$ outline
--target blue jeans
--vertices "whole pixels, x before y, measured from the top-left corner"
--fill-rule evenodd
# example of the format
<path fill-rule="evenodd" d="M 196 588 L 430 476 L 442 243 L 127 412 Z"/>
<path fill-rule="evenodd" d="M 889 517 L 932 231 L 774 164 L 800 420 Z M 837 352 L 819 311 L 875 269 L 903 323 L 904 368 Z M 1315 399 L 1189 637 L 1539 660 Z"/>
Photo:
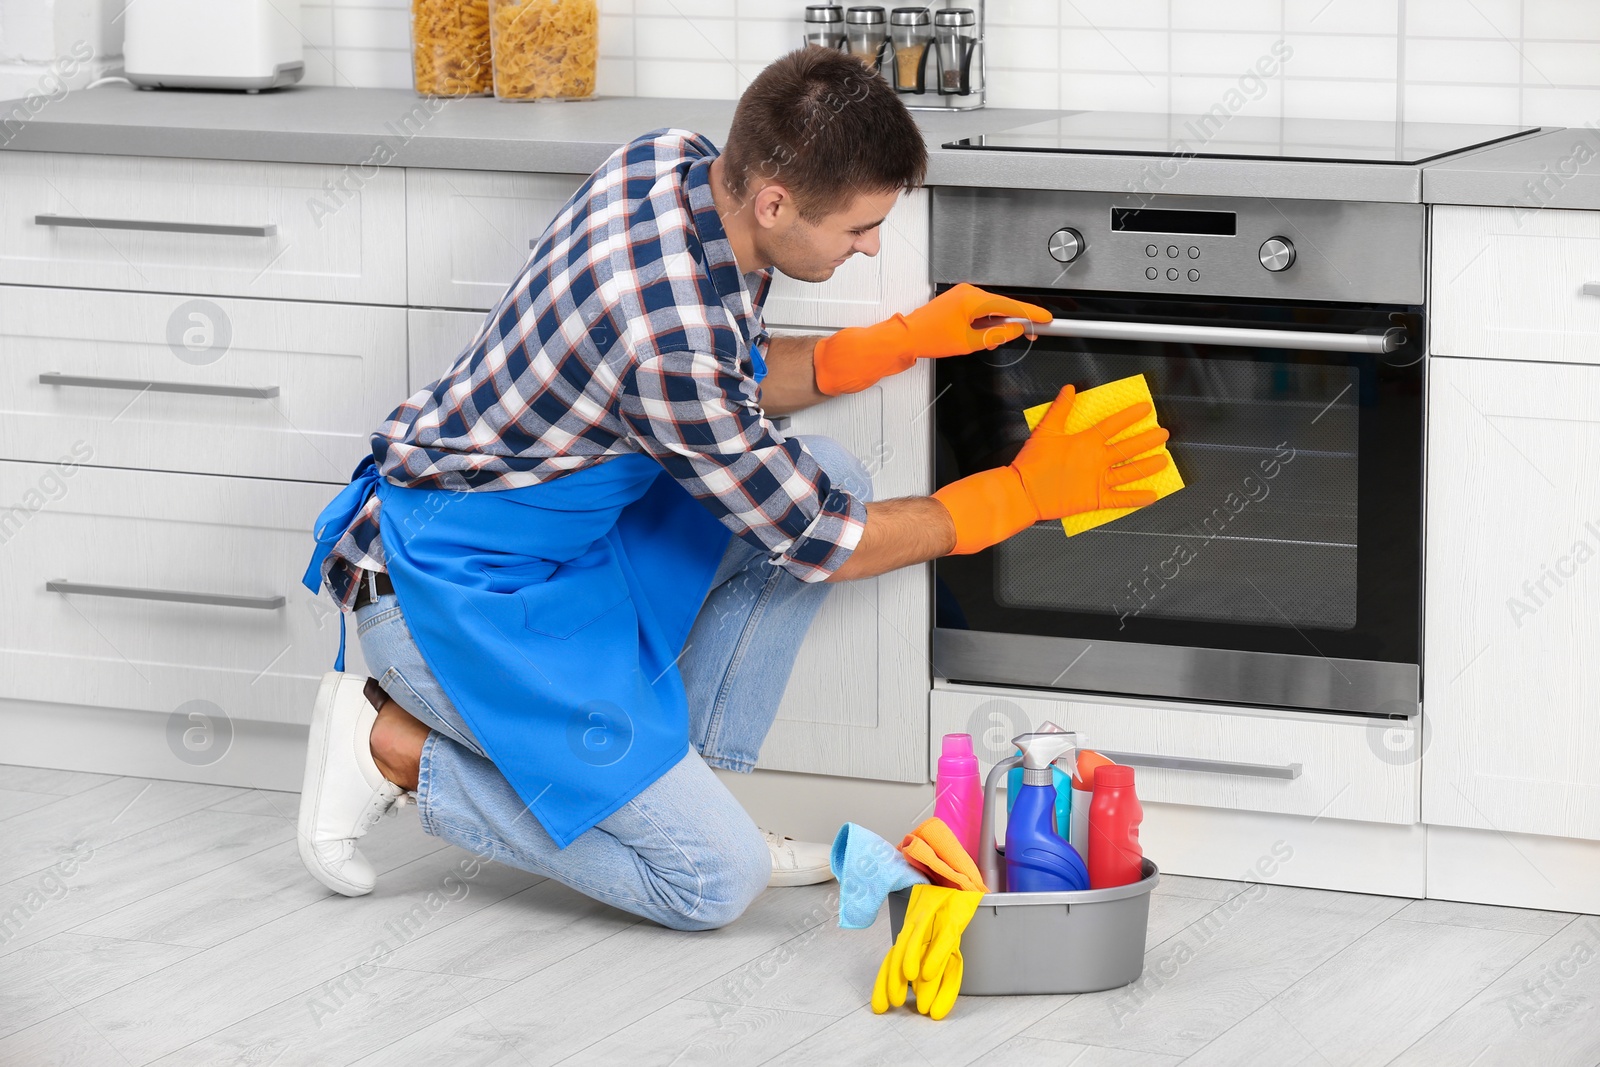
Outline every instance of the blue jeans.
<path fill-rule="evenodd" d="M 766 563 L 766 553 L 735 537 L 725 552 L 679 662 L 688 697 L 690 750 L 672 769 L 564 849 L 558 848 L 485 753 L 422 659 L 394 595 L 385 595 L 355 611 L 357 631 L 368 668 L 389 697 L 431 730 L 423 746 L 417 791 L 419 817 L 425 832 L 514 867 L 551 877 L 593 898 L 677 930 L 711 929 L 731 923 L 767 885 L 771 867 L 770 851 L 756 825 L 709 767 L 750 772 L 772 723 L 801 641 L 830 587 L 824 583 L 805 583 Z M 863 500 L 870 499 L 870 477 L 857 459 L 829 437 L 801 437 L 829 478 Z"/>

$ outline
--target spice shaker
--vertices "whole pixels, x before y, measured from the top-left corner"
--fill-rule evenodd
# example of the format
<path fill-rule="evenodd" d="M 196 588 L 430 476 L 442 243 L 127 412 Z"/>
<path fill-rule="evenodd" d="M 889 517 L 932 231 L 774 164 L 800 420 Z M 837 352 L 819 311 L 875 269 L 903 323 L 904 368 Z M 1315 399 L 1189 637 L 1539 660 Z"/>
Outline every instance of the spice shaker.
<path fill-rule="evenodd" d="M 848 51 L 875 70 L 881 70 L 887 47 L 887 26 L 884 8 L 875 6 L 855 6 L 848 9 L 845 16 L 845 25 Z"/>
<path fill-rule="evenodd" d="M 803 40 L 805 44 L 843 50 L 846 43 L 844 28 L 844 13 L 841 6 L 829 4 L 810 4 L 805 9 Z"/>
<path fill-rule="evenodd" d="M 937 63 L 937 91 L 944 96 L 969 96 L 975 91 L 982 94 L 982 64 L 978 54 L 979 36 L 976 12 L 970 8 L 952 7 L 936 11 L 934 17 Z"/>
<path fill-rule="evenodd" d="M 925 76 L 929 47 L 933 39 L 932 20 L 928 9 L 924 7 L 896 7 L 890 14 L 894 67 L 894 87 L 903 94 L 920 94 L 932 87 L 926 85 Z"/>
<path fill-rule="evenodd" d="M 965 110 L 981 108 L 985 105 L 984 0 L 964 0 L 963 6 L 956 6 L 958 0 L 937 0 L 922 7 L 898 7 L 890 13 L 890 38 L 893 49 L 893 83 L 906 107 L 915 110 Z"/>

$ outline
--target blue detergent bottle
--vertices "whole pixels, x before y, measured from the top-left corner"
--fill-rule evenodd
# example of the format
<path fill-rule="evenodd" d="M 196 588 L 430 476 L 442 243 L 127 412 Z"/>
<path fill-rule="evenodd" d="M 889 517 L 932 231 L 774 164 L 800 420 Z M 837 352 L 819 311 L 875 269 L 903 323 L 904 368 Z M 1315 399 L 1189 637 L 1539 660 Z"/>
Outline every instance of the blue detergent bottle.
<path fill-rule="evenodd" d="M 1081 857 L 1053 828 L 1056 803 L 1056 792 L 1052 776 L 1052 761 L 1077 745 L 1073 733 L 1033 733 L 1016 738 L 1016 742 L 1023 755 L 1023 782 L 1008 818 L 1006 833 L 1006 891 L 1011 892 L 1049 892 L 1083 890 L 1089 888 L 1088 872 Z"/>

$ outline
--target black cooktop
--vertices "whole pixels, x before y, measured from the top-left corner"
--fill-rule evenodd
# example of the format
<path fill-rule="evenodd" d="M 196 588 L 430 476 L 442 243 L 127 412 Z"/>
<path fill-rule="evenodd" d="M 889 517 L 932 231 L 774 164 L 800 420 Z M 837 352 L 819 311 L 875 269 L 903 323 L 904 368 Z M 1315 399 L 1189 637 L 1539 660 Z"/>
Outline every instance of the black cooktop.
<path fill-rule="evenodd" d="M 1220 108 L 1208 114 L 1178 114 L 1086 111 L 951 142 L 945 148 L 1060 153 L 1343 162 L 1410 165 L 1536 132 L 1541 128 L 1503 125 L 1264 117 L 1225 114 Z"/>

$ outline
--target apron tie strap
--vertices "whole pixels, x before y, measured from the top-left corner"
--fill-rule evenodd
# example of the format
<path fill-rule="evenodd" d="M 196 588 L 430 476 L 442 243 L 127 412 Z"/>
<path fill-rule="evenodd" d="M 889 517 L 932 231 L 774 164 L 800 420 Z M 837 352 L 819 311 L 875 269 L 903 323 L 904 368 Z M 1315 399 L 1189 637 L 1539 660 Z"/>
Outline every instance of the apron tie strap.
<path fill-rule="evenodd" d="M 314 523 L 313 530 L 316 545 L 301 583 L 315 595 L 320 595 L 323 584 L 322 569 L 333 548 L 343 536 L 375 488 L 380 477 L 374 457 L 367 455 L 355 468 L 348 483 L 321 512 Z M 339 646 L 334 665 L 334 671 L 344 672 L 346 645 L 346 627 L 344 612 L 339 610 Z"/>

